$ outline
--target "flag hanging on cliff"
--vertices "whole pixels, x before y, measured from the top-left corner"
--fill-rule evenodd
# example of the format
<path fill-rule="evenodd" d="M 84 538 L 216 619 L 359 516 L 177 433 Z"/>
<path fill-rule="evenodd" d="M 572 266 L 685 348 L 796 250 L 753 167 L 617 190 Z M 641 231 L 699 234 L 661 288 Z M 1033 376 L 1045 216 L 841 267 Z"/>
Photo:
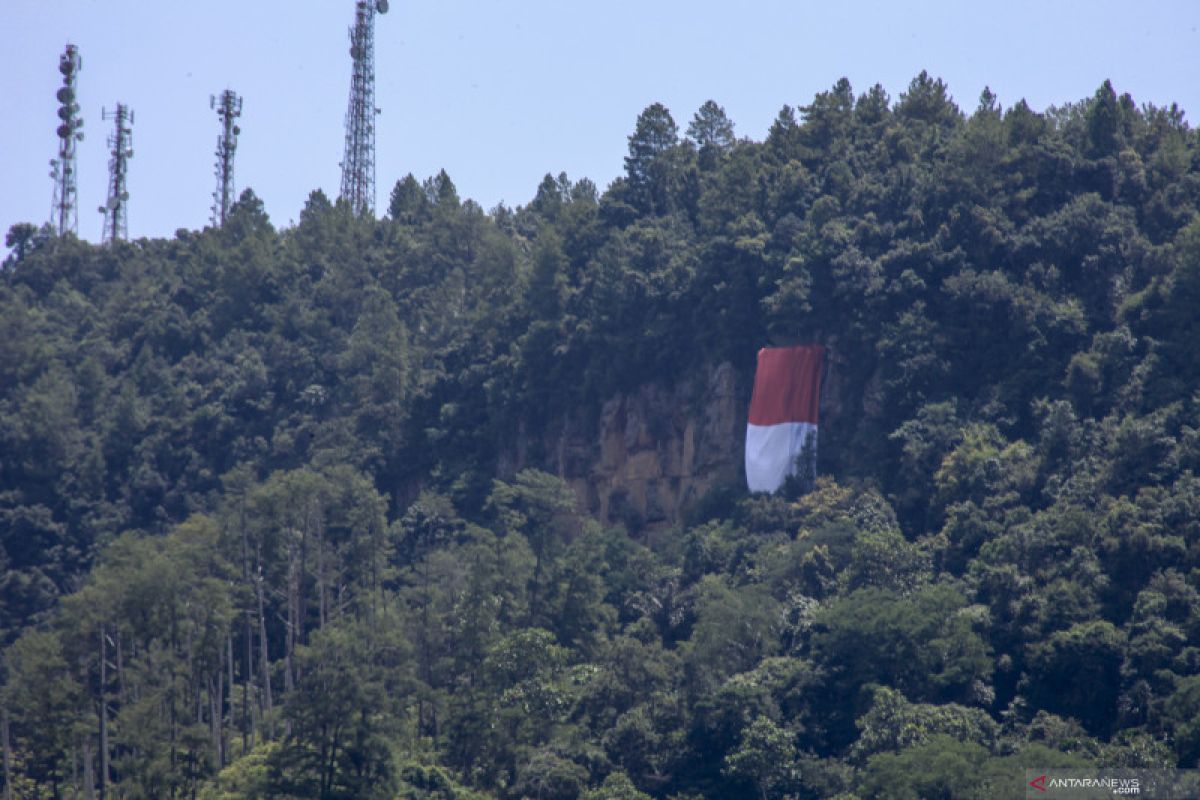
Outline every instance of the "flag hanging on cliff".
<path fill-rule="evenodd" d="M 815 479 L 817 433 L 820 390 L 825 349 L 819 345 L 802 345 L 793 347 L 760 349 L 746 435 L 745 466 L 749 489 L 754 492 L 776 492 L 788 477 L 801 472 Z"/>

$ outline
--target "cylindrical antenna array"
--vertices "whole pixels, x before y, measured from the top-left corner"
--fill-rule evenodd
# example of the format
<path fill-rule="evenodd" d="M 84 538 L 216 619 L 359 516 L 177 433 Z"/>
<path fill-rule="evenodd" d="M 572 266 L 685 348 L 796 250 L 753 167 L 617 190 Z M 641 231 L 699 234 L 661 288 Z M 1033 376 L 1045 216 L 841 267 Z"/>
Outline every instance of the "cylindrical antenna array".
<path fill-rule="evenodd" d="M 242 108 L 242 98 L 231 90 L 225 90 L 220 97 L 210 97 L 210 107 L 215 108 L 222 125 L 222 131 L 218 139 L 216 154 L 215 174 L 217 185 L 213 195 L 212 221 L 213 227 L 220 227 L 224 225 L 235 197 L 234 161 L 237 145 L 237 138 L 241 131 L 236 121 L 240 116 Z"/>
<path fill-rule="evenodd" d="M 59 144 L 57 157 L 50 161 L 51 171 L 50 175 L 54 183 L 52 206 L 51 225 L 60 236 L 69 232 L 78 235 L 76 145 L 83 137 L 82 127 L 83 123 L 77 96 L 78 73 L 82 70 L 82 62 L 77 46 L 68 43 L 60 59 L 59 70 L 62 75 L 62 86 L 57 90 L 56 97 L 59 102 L 57 135 Z"/>
<path fill-rule="evenodd" d="M 114 120 L 114 129 L 108 140 L 110 152 L 108 194 L 106 203 L 98 209 L 104 216 L 103 242 L 107 244 L 127 238 L 127 205 L 129 197 L 127 185 L 128 160 L 133 157 L 132 140 L 132 125 L 134 121 L 134 114 L 126 105 L 118 103 L 114 112 L 102 111 L 103 120 Z"/>
<path fill-rule="evenodd" d="M 353 64 L 351 88 L 345 123 L 345 145 L 342 169 L 340 197 L 346 200 L 355 214 L 360 215 L 375 212 L 375 116 L 380 110 L 375 106 L 374 43 L 374 14 L 388 11 L 388 0 L 356 0 L 355 24 L 350 30 L 350 53 Z"/>

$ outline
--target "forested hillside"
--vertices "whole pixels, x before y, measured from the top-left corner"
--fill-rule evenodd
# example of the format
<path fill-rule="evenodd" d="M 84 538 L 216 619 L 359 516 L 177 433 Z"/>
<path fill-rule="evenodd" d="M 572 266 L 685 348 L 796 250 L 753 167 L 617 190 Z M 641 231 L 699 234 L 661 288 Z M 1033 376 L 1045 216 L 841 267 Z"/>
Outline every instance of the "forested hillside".
<path fill-rule="evenodd" d="M 486 210 L 459 196 L 449 175 L 397 181 L 382 219 L 361 218 L 315 191 L 294 226 L 276 229 L 250 190 L 222 228 L 100 247 L 14 225 L 0 281 L 0 595 L 5 798 L 300 798 L 569 800 L 1024 797 L 1027 766 L 1200 767 L 1200 138 L 1177 108 L 1141 107 L 1106 83 L 1091 98 L 1036 114 L 1022 101 L 1004 108 L 989 91 L 966 113 L 924 72 L 895 101 L 878 86 L 856 96 L 845 80 L 798 109 L 784 107 L 762 143 L 739 138 L 719 105 L 706 102 L 683 128 L 657 103 L 635 120 L 623 176 L 602 192 L 589 180 L 547 176 L 527 206 Z M 834 360 L 815 491 L 750 497 L 739 483 L 715 488 L 674 525 L 589 517 L 538 434 L 566 413 L 593 425 L 606 398 L 729 363 L 747 387 L 761 345 L 823 342 Z"/>

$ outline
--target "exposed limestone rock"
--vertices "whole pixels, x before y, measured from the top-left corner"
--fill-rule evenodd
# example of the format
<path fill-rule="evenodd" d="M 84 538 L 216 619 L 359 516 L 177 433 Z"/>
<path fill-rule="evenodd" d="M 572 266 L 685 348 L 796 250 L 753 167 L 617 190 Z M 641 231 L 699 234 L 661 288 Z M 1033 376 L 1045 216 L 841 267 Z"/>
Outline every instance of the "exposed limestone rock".
<path fill-rule="evenodd" d="M 586 510 L 602 519 L 651 526 L 676 523 L 705 493 L 718 486 L 740 481 L 749 387 L 741 387 L 732 364 L 725 363 L 709 368 L 702 386 L 695 379 L 671 386 L 648 384 L 629 394 L 618 394 L 604 403 L 597 424 L 588 427 L 575 420 L 566 419 L 548 429 L 545 451 L 552 463 L 545 465 L 569 482 Z"/>

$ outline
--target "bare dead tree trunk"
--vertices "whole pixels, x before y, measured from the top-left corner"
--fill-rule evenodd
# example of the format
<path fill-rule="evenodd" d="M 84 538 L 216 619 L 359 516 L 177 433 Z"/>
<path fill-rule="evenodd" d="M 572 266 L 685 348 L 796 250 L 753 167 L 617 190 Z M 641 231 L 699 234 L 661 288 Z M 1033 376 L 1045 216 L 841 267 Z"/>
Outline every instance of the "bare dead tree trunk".
<path fill-rule="evenodd" d="M 167 693 L 168 714 L 170 725 L 170 736 L 169 761 L 171 772 L 175 773 L 178 767 L 179 733 L 179 714 L 177 694 L 178 680 L 176 670 L 176 658 L 172 657 L 168 659 L 169 666 L 169 679 Z M 170 642 L 170 652 L 173 657 L 179 652 L 178 610 L 172 607 Z M 172 798 L 174 793 L 172 788 Z"/>
<path fill-rule="evenodd" d="M 102 800 L 107 797 L 107 786 L 109 778 L 109 755 L 107 713 L 107 636 L 105 627 L 102 623 L 99 634 L 99 722 L 100 754 L 100 796 Z"/>
<path fill-rule="evenodd" d="M 4 800 L 13 800 L 12 781 L 12 757 L 10 740 L 9 717 L 7 702 L 0 713 L 0 740 L 2 740 L 4 777 L 5 781 L 4 794 Z"/>
<path fill-rule="evenodd" d="M 253 640 L 250 609 L 248 607 L 244 636 L 245 672 L 243 676 L 241 728 L 242 738 L 242 752 L 246 754 L 253 745 L 255 733 L 255 728 L 250 709 L 249 698 L 250 687 L 255 681 L 253 665 Z"/>
<path fill-rule="evenodd" d="M 309 522 L 306 516 L 302 531 L 299 553 L 300 560 L 295 575 L 296 584 L 295 589 L 296 620 L 295 635 L 293 643 L 293 657 L 295 646 L 304 642 L 304 612 L 306 605 L 304 594 L 304 577 L 307 573 L 307 563 L 310 535 Z M 297 676 L 293 672 L 293 683 Z"/>
<path fill-rule="evenodd" d="M 216 686 L 213 685 L 212 675 L 208 676 L 209 720 L 213 751 L 213 762 L 215 771 L 219 771 L 224 765 L 221 730 L 222 732 L 222 715 L 221 711 L 224 681 L 224 672 L 219 665 L 217 672 Z"/>
<path fill-rule="evenodd" d="M 223 716 L 227 712 L 228 723 L 225 716 L 222 717 L 222 745 L 228 757 L 229 743 L 225 731 L 228 730 L 231 734 L 234 714 L 235 702 L 234 693 L 235 689 L 234 676 L 234 653 L 232 641 L 233 636 L 232 627 L 226 635 L 228 676 L 227 704 L 223 706 Z"/>
<path fill-rule="evenodd" d="M 318 580 L 319 598 L 319 627 L 324 628 L 328 619 L 328 592 L 326 554 L 324 546 L 319 544 L 318 557 L 318 568 L 319 576 Z"/>
<path fill-rule="evenodd" d="M 83 738 L 83 767 L 84 775 L 83 777 L 85 790 L 84 792 L 85 800 L 95 800 L 95 781 L 94 758 L 90 734 L 85 734 Z"/>
<path fill-rule="evenodd" d="M 115 636 L 116 663 L 118 690 L 118 702 L 123 705 L 126 701 L 126 688 L 125 675 L 123 667 L 123 640 L 118 629 Z"/>
<path fill-rule="evenodd" d="M 285 692 L 289 693 L 294 689 L 293 676 L 293 655 L 296 639 L 297 629 L 299 582 L 296 546 L 289 531 L 288 552 L 286 633 L 285 646 L 285 663 L 284 686 Z"/>
<path fill-rule="evenodd" d="M 264 712 L 269 715 L 272 711 L 273 703 L 270 676 L 270 669 L 267 636 L 267 630 L 265 618 L 265 602 L 261 562 L 256 583 L 257 589 L 259 633 L 260 641 L 260 667 L 263 691 Z"/>
<path fill-rule="evenodd" d="M 72 800 L 75 800 L 79 795 L 79 775 L 78 754 L 73 746 L 70 752 L 71 768 L 71 790 Z"/>
<path fill-rule="evenodd" d="M 253 743 L 255 734 L 254 726 L 250 714 L 249 696 L 250 686 L 254 683 L 253 654 L 253 610 L 248 602 L 244 619 L 244 641 L 245 671 L 243 676 L 241 726 L 243 755 L 248 752 Z M 245 497 L 243 493 L 240 508 L 240 522 L 244 585 L 249 591 L 255 585 L 251 578 L 250 561 L 250 553 L 245 516 Z M 232 675 L 233 664 L 231 657 L 230 666 L 231 673 L 230 684 L 231 694 L 234 686 Z M 232 633 L 229 646 L 232 647 Z"/>

